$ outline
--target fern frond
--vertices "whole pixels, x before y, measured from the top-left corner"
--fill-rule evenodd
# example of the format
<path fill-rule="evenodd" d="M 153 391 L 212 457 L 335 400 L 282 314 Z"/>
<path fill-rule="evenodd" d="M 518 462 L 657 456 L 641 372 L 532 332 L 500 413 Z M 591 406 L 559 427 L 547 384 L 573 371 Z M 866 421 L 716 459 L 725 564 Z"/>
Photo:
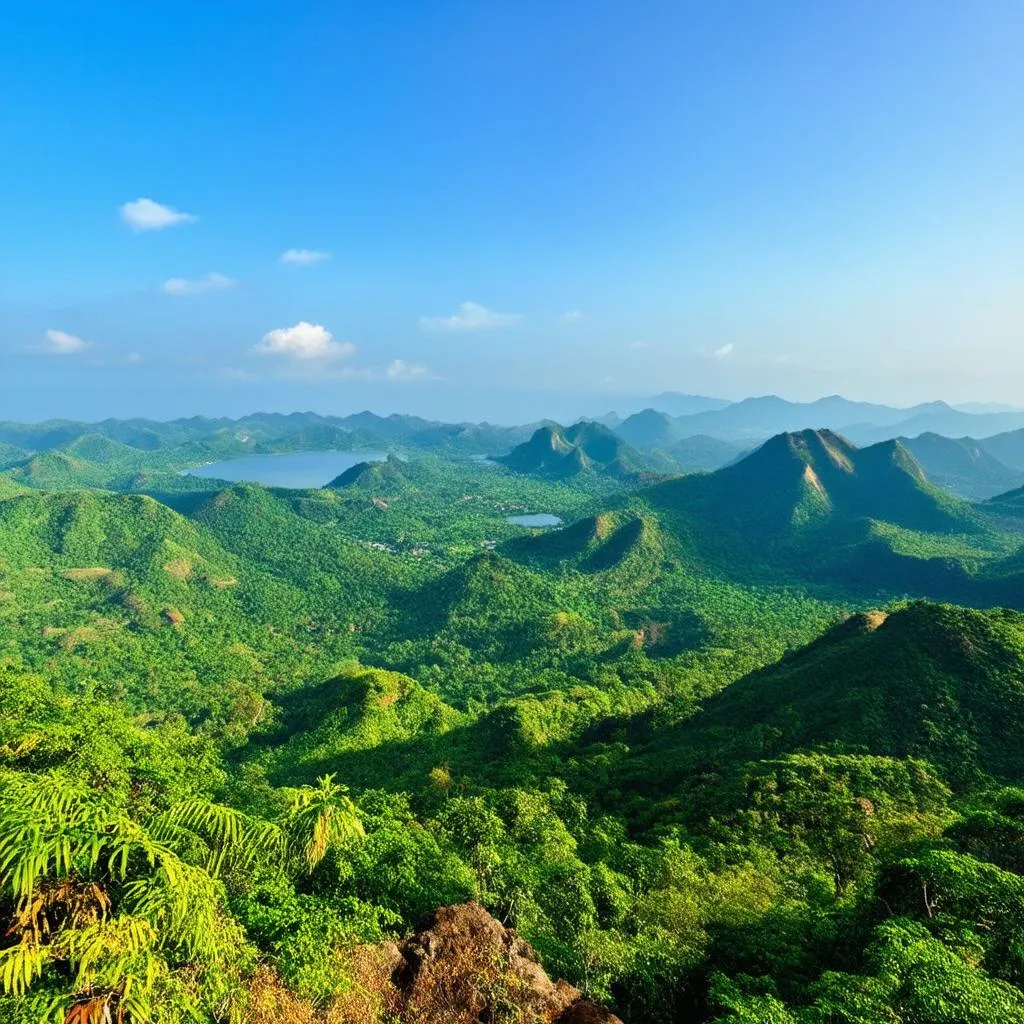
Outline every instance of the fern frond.
<path fill-rule="evenodd" d="M 44 968 L 51 958 L 51 952 L 48 946 L 31 943 L 20 943 L 0 951 L 0 988 L 5 994 L 22 996 L 27 992 L 33 981 L 41 975 Z"/>

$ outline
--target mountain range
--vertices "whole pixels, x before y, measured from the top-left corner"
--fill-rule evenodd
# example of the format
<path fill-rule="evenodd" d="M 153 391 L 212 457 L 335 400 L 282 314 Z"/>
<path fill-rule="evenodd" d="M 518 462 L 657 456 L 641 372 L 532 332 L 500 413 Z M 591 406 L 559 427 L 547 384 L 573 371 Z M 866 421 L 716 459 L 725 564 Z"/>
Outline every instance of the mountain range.
<path fill-rule="evenodd" d="M 862 443 L 930 432 L 951 436 L 969 435 L 978 438 L 1024 427 L 1024 410 L 970 406 L 959 408 L 938 400 L 905 408 L 849 400 L 835 394 L 810 402 L 792 402 L 773 395 L 748 398 L 730 403 L 668 393 L 649 399 L 643 407 L 613 425 L 617 427 L 649 409 L 664 413 L 674 421 L 678 437 L 702 434 L 728 440 L 760 440 L 781 432 L 813 428 L 829 428 Z"/>
<path fill-rule="evenodd" d="M 909 411 L 831 398 L 808 404 L 788 403 L 774 397 L 750 400 L 708 412 L 676 417 L 650 406 L 617 422 L 613 429 L 624 441 L 642 452 L 670 459 L 685 473 L 718 469 L 777 433 L 822 427 L 859 443 L 871 444 L 884 440 L 898 439 L 913 454 L 930 479 L 941 487 L 969 500 L 983 500 L 1024 484 L 1024 429 L 1017 427 L 1000 433 L 986 434 L 991 428 L 1019 423 L 1024 415 L 1015 411 L 965 413 L 938 402 Z M 873 415 L 875 422 L 840 426 L 849 415 Z M 970 427 L 975 436 L 964 436 L 954 431 Z M 940 429 L 919 429 L 929 424 Z"/>

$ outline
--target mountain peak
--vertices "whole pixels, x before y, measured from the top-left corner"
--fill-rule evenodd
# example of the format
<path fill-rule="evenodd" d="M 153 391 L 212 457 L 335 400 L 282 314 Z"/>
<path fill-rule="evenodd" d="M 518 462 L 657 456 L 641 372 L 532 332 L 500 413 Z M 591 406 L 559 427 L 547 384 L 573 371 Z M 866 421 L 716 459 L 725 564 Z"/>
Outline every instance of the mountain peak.
<path fill-rule="evenodd" d="M 627 475 L 642 462 L 639 455 L 627 446 L 624 441 L 608 428 L 593 421 L 582 420 L 565 429 L 555 425 L 545 425 L 537 429 L 531 438 L 505 455 L 496 457 L 496 461 L 517 472 L 542 475 L 558 479 L 572 477 L 584 472 L 593 470 L 615 476 Z"/>
<path fill-rule="evenodd" d="M 658 496 L 708 518 L 708 526 L 719 530 L 727 523 L 747 538 L 783 536 L 807 526 L 829 520 L 880 520 L 913 529 L 933 531 L 974 529 L 971 508 L 931 486 L 911 453 L 899 442 L 890 441 L 860 449 L 832 429 L 807 429 L 776 434 L 745 458 L 702 478 L 682 478 L 662 486 Z"/>
<path fill-rule="evenodd" d="M 389 455 L 385 461 L 365 461 L 354 464 L 325 486 L 329 489 L 339 489 L 359 486 L 375 488 L 386 486 L 394 487 L 404 484 L 407 480 L 399 461 L 394 455 Z"/>

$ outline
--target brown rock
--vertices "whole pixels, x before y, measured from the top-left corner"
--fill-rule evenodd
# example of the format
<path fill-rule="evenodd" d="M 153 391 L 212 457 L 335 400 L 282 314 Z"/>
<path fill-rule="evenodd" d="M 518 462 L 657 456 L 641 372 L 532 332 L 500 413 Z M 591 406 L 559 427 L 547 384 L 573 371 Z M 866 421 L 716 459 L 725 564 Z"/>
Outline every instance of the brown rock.
<path fill-rule="evenodd" d="M 442 907 L 430 915 L 418 932 L 397 945 L 387 944 L 358 951 L 352 963 L 360 991 L 404 1024 L 491 1024 L 495 1021 L 562 1024 L 622 1024 L 609 1010 L 582 998 L 580 991 L 563 981 L 552 982 L 540 965 L 532 948 L 475 903 Z"/>

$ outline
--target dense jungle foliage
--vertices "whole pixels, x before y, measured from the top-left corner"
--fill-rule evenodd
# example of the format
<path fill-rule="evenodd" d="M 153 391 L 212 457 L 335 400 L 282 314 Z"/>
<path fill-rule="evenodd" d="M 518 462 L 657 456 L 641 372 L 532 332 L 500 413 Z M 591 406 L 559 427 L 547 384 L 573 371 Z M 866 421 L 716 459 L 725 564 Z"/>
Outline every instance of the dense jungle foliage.
<path fill-rule="evenodd" d="M 0 1020 L 16 1022 L 342 1021 L 350 1018 L 359 949 L 408 932 L 433 908 L 474 898 L 533 945 L 547 969 L 636 1024 L 683 1020 L 757 1024 L 1024 1022 L 1024 753 L 1024 527 L 1013 496 L 975 505 L 938 490 L 898 441 L 858 449 L 828 431 L 782 435 L 717 473 L 658 478 L 590 453 L 580 473 L 522 472 L 473 457 L 528 446 L 535 430 L 437 426 L 400 417 L 327 421 L 300 415 L 219 422 L 0 425 L 0 695 Z M 181 477 L 178 470 L 215 457 L 332 446 L 385 449 L 402 458 L 355 467 L 319 490 L 286 490 Z M 557 514 L 565 527 L 536 530 L 507 521 L 510 514 Z M 558 432 L 581 449 L 603 433 Z"/>

